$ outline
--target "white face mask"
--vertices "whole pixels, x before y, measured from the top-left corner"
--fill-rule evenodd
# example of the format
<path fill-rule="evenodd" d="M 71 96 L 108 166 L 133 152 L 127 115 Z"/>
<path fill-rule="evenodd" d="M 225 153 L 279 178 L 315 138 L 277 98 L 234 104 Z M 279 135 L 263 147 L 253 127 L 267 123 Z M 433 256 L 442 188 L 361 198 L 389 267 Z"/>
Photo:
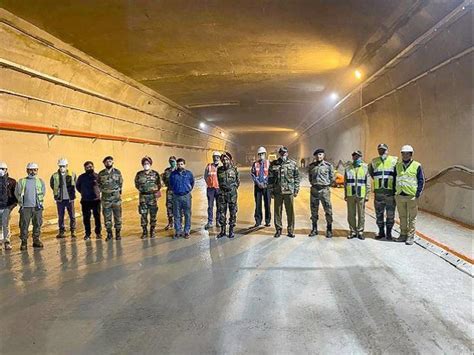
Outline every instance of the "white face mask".
<path fill-rule="evenodd" d="M 59 171 L 64 174 L 65 172 L 66 174 L 67 168 L 66 167 L 59 167 Z"/>
<path fill-rule="evenodd" d="M 0 177 L 1 177 L 5 176 L 6 172 L 6 170 L 0 169 Z"/>
<path fill-rule="evenodd" d="M 151 169 L 151 165 L 149 164 L 144 164 L 143 167 L 145 171 L 147 171 Z"/>

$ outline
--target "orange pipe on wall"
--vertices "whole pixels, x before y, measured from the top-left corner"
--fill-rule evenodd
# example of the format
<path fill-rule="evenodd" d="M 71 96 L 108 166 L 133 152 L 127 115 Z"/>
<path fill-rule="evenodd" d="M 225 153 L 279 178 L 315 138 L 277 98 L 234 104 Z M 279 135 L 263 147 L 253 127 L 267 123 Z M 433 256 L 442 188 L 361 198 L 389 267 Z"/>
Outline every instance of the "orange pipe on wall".
<path fill-rule="evenodd" d="M 145 139 L 122 136 L 105 134 L 58 128 L 33 125 L 14 122 L 10 122 L 0 121 L 0 129 L 4 130 L 24 132 L 48 134 L 61 136 L 65 136 L 83 138 L 98 139 L 114 141 L 128 142 L 142 144 L 147 144 L 159 146 L 178 147 L 187 149 L 210 150 L 214 150 L 211 148 L 205 148 L 201 146 L 196 146 L 180 144 L 162 141 L 149 140 Z"/>

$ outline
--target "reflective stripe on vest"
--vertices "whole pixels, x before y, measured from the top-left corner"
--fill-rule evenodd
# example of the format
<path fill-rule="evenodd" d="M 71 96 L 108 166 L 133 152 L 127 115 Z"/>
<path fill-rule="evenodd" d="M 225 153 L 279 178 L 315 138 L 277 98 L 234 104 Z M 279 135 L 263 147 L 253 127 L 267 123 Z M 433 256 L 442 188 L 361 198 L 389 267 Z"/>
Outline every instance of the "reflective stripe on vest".
<path fill-rule="evenodd" d="M 410 196 L 415 196 L 417 191 L 418 185 L 417 173 L 419 166 L 420 168 L 420 163 L 416 162 L 417 161 L 412 161 L 406 170 L 402 162 L 397 163 L 396 168 L 397 177 L 396 178 L 396 195 L 403 193 Z"/>
<path fill-rule="evenodd" d="M 270 164 L 268 160 L 265 160 L 264 163 L 264 177 L 268 177 L 269 168 L 269 164 Z M 255 164 L 255 176 L 259 177 L 260 170 L 261 166 L 260 161 L 257 161 L 253 164 Z"/>
<path fill-rule="evenodd" d="M 210 163 L 212 164 L 208 164 L 206 168 L 207 170 L 207 177 L 206 179 L 207 187 L 212 188 L 219 188 L 219 186 L 217 176 L 217 168 L 214 164 Z"/>
<path fill-rule="evenodd" d="M 40 205 L 42 205 L 44 200 L 43 186 L 40 179 L 37 177 L 35 177 L 36 187 L 37 198 Z M 23 205 L 23 201 L 26 188 L 26 184 L 27 180 L 25 177 L 24 179 L 20 179 L 19 184 L 20 182 L 21 191 L 20 195 L 19 204 L 21 206 Z"/>
<path fill-rule="evenodd" d="M 346 169 L 346 187 L 345 185 L 346 191 L 346 196 L 350 197 L 351 196 L 357 196 L 365 199 L 367 193 L 366 188 L 368 167 L 365 163 L 358 167 L 357 168 L 352 165 Z"/>
<path fill-rule="evenodd" d="M 374 189 L 377 190 L 382 189 L 393 190 L 393 182 L 395 170 L 395 166 L 397 162 L 397 157 L 389 156 L 383 161 L 380 157 L 376 158 L 372 161 L 372 166 L 374 174 Z"/>
<path fill-rule="evenodd" d="M 60 180 L 59 178 L 60 174 L 57 172 L 53 174 L 53 190 L 54 196 L 58 196 L 60 184 Z M 70 176 L 73 184 L 74 184 L 74 180 L 73 175 L 74 173 L 67 170 L 66 175 L 66 176 Z M 66 189 L 67 187 L 67 181 L 66 183 Z"/>

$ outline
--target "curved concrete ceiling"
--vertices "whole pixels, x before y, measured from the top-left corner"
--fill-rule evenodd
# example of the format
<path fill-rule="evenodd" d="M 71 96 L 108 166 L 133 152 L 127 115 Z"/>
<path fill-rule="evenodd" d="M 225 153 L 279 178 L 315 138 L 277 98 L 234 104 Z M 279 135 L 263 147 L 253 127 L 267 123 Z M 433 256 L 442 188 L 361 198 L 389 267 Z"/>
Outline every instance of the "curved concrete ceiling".
<path fill-rule="evenodd" d="M 224 128 L 244 133 L 278 132 L 284 141 L 312 108 L 322 100 L 352 68 L 351 63 L 353 57 L 376 31 L 380 31 L 383 21 L 401 8 L 409 8 L 416 0 L 387 1 L 375 0 L 304 0 L 282 1 L 259 0 L 237 1 L 183 0 L 161 1 L 103 1 L 5 0 L 1 6 L 151 88 Z"/>

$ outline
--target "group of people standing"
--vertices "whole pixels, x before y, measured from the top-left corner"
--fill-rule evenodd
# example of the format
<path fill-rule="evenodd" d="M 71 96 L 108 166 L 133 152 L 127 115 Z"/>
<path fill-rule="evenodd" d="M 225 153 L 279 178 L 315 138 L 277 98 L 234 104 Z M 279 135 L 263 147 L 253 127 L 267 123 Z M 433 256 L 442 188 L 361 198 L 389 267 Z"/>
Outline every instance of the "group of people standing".
<path fill-rule="evenodd" d="M 362 151 L 357 150 L 352 153 L 352 162 L 345 167 L 344 178 L 344 197 L 346 202 L 349 227 L 348 238 L 364 239 L 365 207 L 371 188 L 370 177 L 374 183 L 374 204 L 379 231 L 376 238 L 391 240 L 396 206 L 399 212 L 401 233 L 397 240 L 413 245 L 418 204 L 418 199 L 422 194 L 425 182 L 421 164 L 413 160 L 413 148 L 407 144 L 401 148 L 401 160 L 388 154 L 388 145 L 379 143 L 377 156 L 370 164 L 364 163 Z M 107 234 L 106 240 L 116 239 L 121 240 L 122 218 L 122 197 L 123 179 L 120 170 L 114 167 L 114 157 L 108 156 L 103 159 L 104 169 L 96 174 L 93 162 L 87 160 L 84 164 L 84 173 L 77 177 L 68 167 L 68 161 L 64 158 L 59 159 L 57 171 L 51 175 L 50 184 L 56 202 L 58 217 L 58 239 L 65 238 L 65 213 L 69 216 L 71 238 L 75 238 L 76 225 L 75 208 L 76 191 L 81 194 L 81 206 L 86 240 L 91 239 L 91 217 L 94 217 L 96 239 L 102 238 L 101 209 Z M 173 238 L 190 238 L 191 226 L 192 192 L 195 182 L 193 173 L 186 169 L 186 162 L 183 158 L 169 157 L 169 165 L 161 175 L 152 168 L 153 160 L 146 155 L 141 162 L 144 169 L 136 173 L 134 182 L 139 194 L 138 211 L 141 217 L 142 239 L 155 237 L 158 207 L 157 199 L 161 196 L 162 182 L 166 187 L 166 205 L 168 221 L 165 230 L 174 229 Z M 274 205 L 275 238 L 279 238 L 283 230 L 282 214 L 284 207 L 287 217 L 287 236 L 294 238 L 295 217 L 294 200 L 298 195 L 300 187 L 300 173 L 296 162 L 288 157 L 288 148 L 280 147 L 278 160 L 268 161 L 265 147 L 260 147 L 257 152 L 258 159 L 251 166 L 251 175 L 254 185 L 255 213 L 255 228 L 271 226 L 271 200 Z M 33 247 L 42 248 L 43 244 L 40 239 L 46 188 L 44 181 L 38 177 L 39 166 L 35 163 L 29 163 L 26 168 L 27 176 L 17 182 L 9 176 L 7 164 L 0 161 L 0 215 L 4 247 L 7 251 L 11 249 L 9 222 L 12 210 L 20 205 L 20 250 L 27 250 L 29 224 L 33 225 Z M 208 219 L 204 229 L 208 230 L 214 227 L 214 205 L 216 209 L 215 225 L 220 228 L 217 238 L 225 237 L 234 238 L 238 207 L 239 172 L 230 153 L 213 152 L 213 161 L 206 166 L 203 176 L 207 185 Z M 309 237 L 318 235 L 319 204 L 323 207 L 326 219 L 326 237 L 331 239 L 333 219 L 330 188 L 335 181 L 335 170 L 332 164 L 325 159 L 325 149 L 317 149 L 314 153 L 314 160 L 308 167 L 308 176 L 311 187 L 310 204 L 312 227 Z"/>

